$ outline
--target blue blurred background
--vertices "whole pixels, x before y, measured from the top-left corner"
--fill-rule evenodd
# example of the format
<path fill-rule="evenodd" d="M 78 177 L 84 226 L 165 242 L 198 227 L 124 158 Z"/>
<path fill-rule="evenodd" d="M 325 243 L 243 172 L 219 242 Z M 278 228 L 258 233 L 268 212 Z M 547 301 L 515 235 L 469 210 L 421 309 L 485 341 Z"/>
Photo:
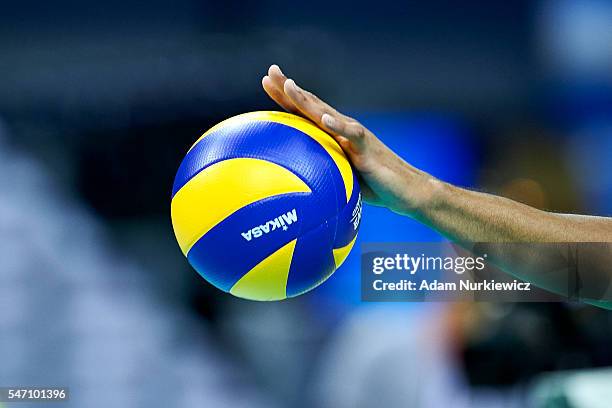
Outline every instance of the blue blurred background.
<path fill-rule="evenodd" d="M 612 319 L 607 311 L 576 304 L 363 304 L 359 292 L 359 242 L 438 241 L 440 235 L 415 221 L 380 208 L 365 206 L 358 244 L 346 262 L 323 286 L 298 298 L 278 303 L 255 303 L 236 299 L 209 286 L 188 265 L 174 240 L 169 215 L 170 192 L 175 171 L 191 143 L 209 127 L 227 117 L 247 111 L 277 109 L 261 90 L 260 81 L 270 64 L 277 63 L 297 82 L 361 121 L 407 161 L 445 181 L 509 197 L 547 210 L 611 215 L 612 211 L 612 2 L 603 0 L 427 2 L 362 1 L 289 3 L 176 0 L 81 2 L 22 1 L 4 4 L 0 19 L 0 180 L 3 187 L 0 214 L 0 385 L 58 385 L 72 388 L 71 406 L 162 407 L 492 407 L 609 407 L 612 374 L 605 367 L 612 365 Z"/>

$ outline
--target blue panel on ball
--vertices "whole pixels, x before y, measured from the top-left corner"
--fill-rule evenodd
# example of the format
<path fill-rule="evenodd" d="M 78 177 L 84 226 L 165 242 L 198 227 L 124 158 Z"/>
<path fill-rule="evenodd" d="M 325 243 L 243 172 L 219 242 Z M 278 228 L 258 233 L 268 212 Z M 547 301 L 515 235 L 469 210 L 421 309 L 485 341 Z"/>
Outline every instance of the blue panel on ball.
<path fill-rule="evenodd" d="M 335 268 L 332 249 L 332 244 L 335 226 L 335 222 L 326 222 L 318 227 L 309 231 L 298 238 L 294 252 L 289 273 L 286 292 L 287 297 L 296 296 L 315 287 L 329 277 L 333 272 Z"/>
<path fill-rule="evenodd" d="M 353 172 L 354 186 L 353 191 L 348 203 L 346 205 L 338 215 L 337 224 L 337 228 L 333 246 L 335 248 L 340 248 L 349 244 L 357 234 L 360 226 L 362 208 L 360 188 L 356 176 L 356 172 Z"/>
<path fill-rule="evenodd" d="M 204 137 L 189 151 L 179 168 L 174 183 L 172 196 L 174 196 L 178 190 L 200 171 L 213 164 L 223 160 L 242 157 L 266 160 L 287 168 L 303 180 L 311 189 L 317 200 L 316 204 L 319 208 L 321 221 L 334 216 L 345 206 L 346 198 L 343 180 L 337 167 L 329 155 L 319 143 L 299 130 L 283 124 L 264 121 L 253 121 L 225 126 Z"/>
<path fill-rule="evenodd" d="M 313 228 L 316 207 L 312 206 L 312 193 L 289 193 L 261 200 L 240 209 L 215 226 L 195 243 L 187 255 L 190 263 L 204 278 L 220 289 L 227 291 L 246 273 L 265 258 L 292 240 L 297 238 L 302 232 Z M 285 215 L 286 218 L 276 219 Z"/>

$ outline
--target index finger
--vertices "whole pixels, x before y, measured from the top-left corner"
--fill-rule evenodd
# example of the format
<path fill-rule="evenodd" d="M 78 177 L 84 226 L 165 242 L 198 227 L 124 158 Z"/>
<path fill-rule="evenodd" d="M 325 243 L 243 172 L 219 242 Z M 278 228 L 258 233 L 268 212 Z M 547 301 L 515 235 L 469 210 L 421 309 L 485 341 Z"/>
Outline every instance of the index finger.
<path fill-rule="evenodd" d="M 287 79 L 284 84 L 284 92 L 291 100 L 296 107 L 300 112 L 318 125 L 322 127 L 325 125 L 322 120 L 323 114 L 328 114 L 337 117 L 343 117 L 336 110 L 313 94 L 300 88 L 293 79 Z"/>

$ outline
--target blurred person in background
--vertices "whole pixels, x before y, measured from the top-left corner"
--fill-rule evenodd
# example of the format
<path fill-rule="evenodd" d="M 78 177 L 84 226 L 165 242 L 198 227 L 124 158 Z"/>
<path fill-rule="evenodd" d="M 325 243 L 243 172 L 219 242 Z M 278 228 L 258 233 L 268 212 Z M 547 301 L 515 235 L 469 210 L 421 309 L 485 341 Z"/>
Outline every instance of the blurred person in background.
<path fill-rule="evenodd" d="M 1 386 L 31 385 L 69 387 L 71 406 L 104 407 L 270 407 L 275 405 L 262 395 L 247 376 L 223 353 L 216 349 L 208 329 L 197 323 L 183 311 L 170 309 L 152 297 L 148 275 L 139 265 L 111 247 L 103 227 L 81 206 L 69 200 L 36 160 L 10 147 L 4 129 L 0 126 L 0 185 L 12 187 L 0 200 L 0 375 Z"/>

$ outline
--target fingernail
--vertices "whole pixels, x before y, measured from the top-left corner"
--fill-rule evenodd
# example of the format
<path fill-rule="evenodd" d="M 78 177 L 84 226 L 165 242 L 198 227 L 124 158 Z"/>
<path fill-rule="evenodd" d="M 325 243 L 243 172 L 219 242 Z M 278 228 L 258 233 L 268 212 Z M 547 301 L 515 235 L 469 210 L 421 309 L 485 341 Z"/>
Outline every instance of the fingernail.
<path fill-rule="evenodd" d="M 300 89 L 298 85 L 297 85 L 293 79 L 287 79 L 287 81 L 286 82 L 289 87 L 293 87 L 296 91 L 301 91 L 301 87 Z"/>
<path fill-rule="evenodd" d="M 276 68 L 281 75 L 284 76 L 284 74 L 280 68 L 279 65 L 275 64 L 273 64 L 273 67 L 277 67 Z"/>
<path fill-rule="evenodd" d="M 335 128 L 336 122 L 335 118 L 334 118 L 330 115 L 326 113 L 322 116 L 322 120 L 325 125 L 329 128 Z"/>

